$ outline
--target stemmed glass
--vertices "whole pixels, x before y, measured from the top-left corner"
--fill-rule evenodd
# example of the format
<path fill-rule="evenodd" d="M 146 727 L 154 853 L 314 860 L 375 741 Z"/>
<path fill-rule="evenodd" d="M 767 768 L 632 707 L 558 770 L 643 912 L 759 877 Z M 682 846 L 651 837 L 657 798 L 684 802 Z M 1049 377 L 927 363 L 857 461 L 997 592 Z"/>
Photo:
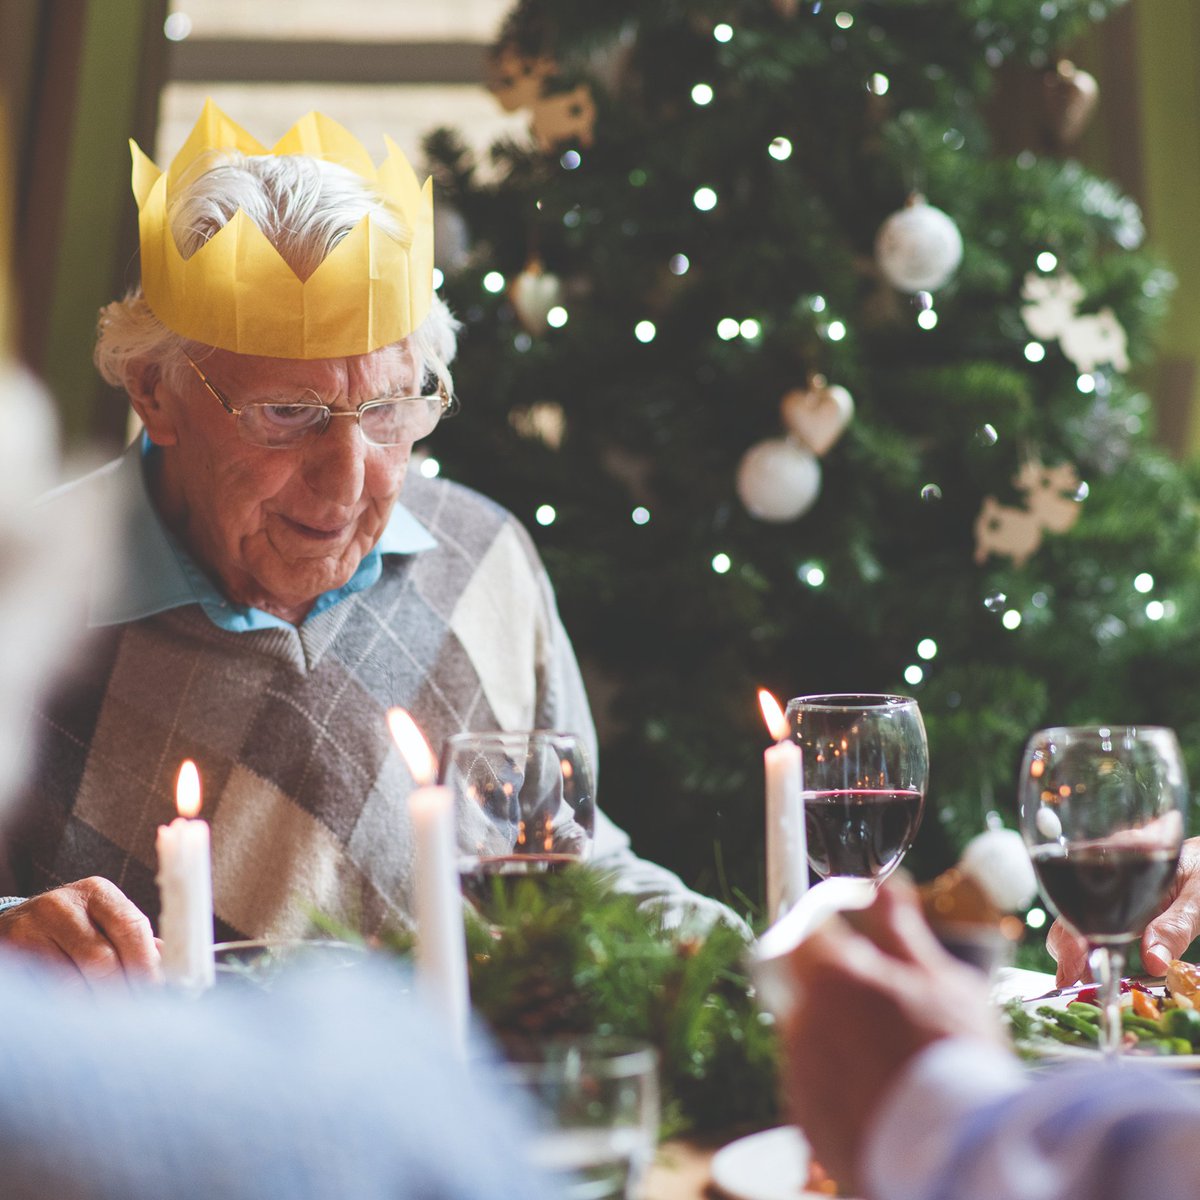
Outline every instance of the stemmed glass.
<path fill-rule="evenodd" d="M 538 730 L 469 732 L 452 735 L 445 741 L 440 762 L 440 780 L 454 795 L 460 857 L 459 869 L 465 894 L 481 906 L 493 895 L 493 876 L 535 876 L 555 871 L 589 856 L 595 823 L 594 776 L 584 740 L 574 733 Z"/>
<path fill-rule="evenodd" d="M 881 882 L 895 869 L 913 841 L 922 815 L 928 780 L 928 751 L 925 731 L 917 701 L 896 695 L 840 694 L 807 696 L 790 699 L 786 711 L 792 738 L 803 750 L 804 801 L 808 856 L 812 870 L 822 878 L 848 876 Z"/>
<path fill-rule="evenodd" d="M 1122 1040 L 1119 987 L 1128 945 L 1162 906 L 1176 869 L 1185 827 L 1187 780 L 1179 745 L 1174 732 L 1163 727 L 1055 727 L 1035 733 L 1027 742 L 1019 782 L 1021 829 L 1035 867 L 1041 892 L 1051 908 L 1089 944 L 1088 964 L 1099 989 L 1102 1011 L 1100 1045 L 1106 1060 L 1117 1056 Z"/>

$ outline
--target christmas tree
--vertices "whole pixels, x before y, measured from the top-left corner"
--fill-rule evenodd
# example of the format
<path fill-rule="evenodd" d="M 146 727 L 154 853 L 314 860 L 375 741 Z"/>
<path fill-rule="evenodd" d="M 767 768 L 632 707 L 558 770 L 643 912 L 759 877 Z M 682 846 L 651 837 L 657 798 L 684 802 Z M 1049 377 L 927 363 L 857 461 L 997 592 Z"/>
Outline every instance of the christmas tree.
<path fill-rule="evenodd" d="M 1027 734 L 1044 724 L 1157 722 L 1175 726 L 1186 746 L 1200 746 L 1196 491 L 1191 477 L 1153 445 L 1149 401 L 1132 380 L 1149 361 L 1172 280 L 1146 249 L 1138 207 L 1062 151 L 997 151 L 987 117 L 1000 71 L 1049 76 L 1064 48 L 1121 0 L 609 0 L 605 4 L 526 0 L 511 15 L 495 53 L 493 87 L 507 107 L 529 107 L 533 131 L 477 162 L 453 131 L 438 131 L 426 145 L 443 205 L 444 293 L 466 325 L 456 379 L 464 415 L 442 427 L 430 448 L 446 476 L 476 486 L 514 510 L 536 534 L 587 677 L 603 738 L 600 803 L 633 833 L 636 846 L 707 889 L 762 898 L 762 726 L 754 693 L 899 691 L 919 698 L 930 739 L 931 793 L 911 865 L 922 875 L 947 864 L 993 808 L 1013 823 L 1016 770 Z M 1066 100 L 1048 119 L 1063 148 L 1085 100 L 1064 62 L 1052 79 Z"/>

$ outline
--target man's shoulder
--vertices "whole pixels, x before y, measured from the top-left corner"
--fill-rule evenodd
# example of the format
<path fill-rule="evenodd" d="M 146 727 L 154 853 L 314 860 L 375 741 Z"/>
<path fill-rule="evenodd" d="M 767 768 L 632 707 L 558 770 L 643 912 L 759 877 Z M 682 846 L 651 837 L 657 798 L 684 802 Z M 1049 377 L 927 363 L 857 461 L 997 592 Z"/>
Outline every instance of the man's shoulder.
<path fill-rule="evenodd" d="M 485 559 L 497 565 L 502 560 L 512 564 L 520 560 L 535 574 L 541 574 L 542 563 L 532 538 L 520 520 L 507 508 L 470 487 L 441 477 L 426 478 L 413 472 L 399 500 L 425 527 L 438 542 L 439 551 L 433 555 L 440 562 L 446 554 L 461 560 L 465 559 L 477 565 Z M 503 546 L 508 550 L 497 558 L 496 552 Z"/>
<path fill-rule="evenodd" d="M 437 538 L 460 539 L 465 534 L 497 536 L 503 528 L 513 529 L 524 541 L 528 535 L 518 518 L 507 508 L 469 486 L 440 477 L 428 478 L 413 471 L 400 497 L 400 502 Z"/>

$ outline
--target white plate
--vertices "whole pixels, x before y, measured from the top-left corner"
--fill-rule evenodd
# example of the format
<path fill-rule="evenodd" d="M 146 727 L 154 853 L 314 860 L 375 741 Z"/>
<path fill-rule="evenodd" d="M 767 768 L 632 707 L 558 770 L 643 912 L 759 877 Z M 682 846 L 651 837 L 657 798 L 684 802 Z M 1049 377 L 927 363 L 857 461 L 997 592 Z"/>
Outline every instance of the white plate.
<path fill-rule="evenodd" d="M 726 1145 L 714 1155 L 710 1167 L 713 1185 L 729 1200 L 830 1200 L 803 1189 L 808 1177 L 810 1152 L 806 1140 L 794 1126 L 782 1126 L 747 1136 Z"/>

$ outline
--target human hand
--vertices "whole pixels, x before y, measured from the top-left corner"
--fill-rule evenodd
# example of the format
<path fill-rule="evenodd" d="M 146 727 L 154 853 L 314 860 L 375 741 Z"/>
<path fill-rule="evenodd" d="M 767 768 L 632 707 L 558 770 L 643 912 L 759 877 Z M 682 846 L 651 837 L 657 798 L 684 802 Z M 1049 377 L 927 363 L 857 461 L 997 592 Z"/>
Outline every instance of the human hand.
<path fill-rule="evenodd" d="M 107 980 L 159 980 L 161 956 L 148 919 L 113 882 L 101 877 L 91 877 L 38 895 L 0 913 L 0 942 L 34 954 L 79 974 L 89 985 Z"/>
<path fill-rule="evenodd" d="M 1165 906 L 1159 915 L 1147 925 L 1141 940 L 1142 961 L 1147 972 L 1153 975 L 1164 975 L 1171 959 L 1180 958 L 1200 932 L 1200 837 L 1183 841 L 1179 863 Z M 1047 949 L 1057 962 L 1057 984 L 1067 986 L 1089 977 L 1086 942 L 1059 920 L 1055 920 L 1047 936 Z"/>
<path fill-rule="evenodd" d="M 789 961 L 797 1002 L 782 1026 L 785 1092 L 794 1121 L 803 1129 L 822 1165 L 841 1183 L 858 1192 L 861 1145 L 880 1102 L 909 1059 L 938 1038 L 969 1035 L 998 1043 L 1000 1036 L 982 975 L 947 955 L 925 922 L 912 887 L 895 879 L 882 886 L 872 906 L 861 913 L 830 920 L 792 951 Z"/>

